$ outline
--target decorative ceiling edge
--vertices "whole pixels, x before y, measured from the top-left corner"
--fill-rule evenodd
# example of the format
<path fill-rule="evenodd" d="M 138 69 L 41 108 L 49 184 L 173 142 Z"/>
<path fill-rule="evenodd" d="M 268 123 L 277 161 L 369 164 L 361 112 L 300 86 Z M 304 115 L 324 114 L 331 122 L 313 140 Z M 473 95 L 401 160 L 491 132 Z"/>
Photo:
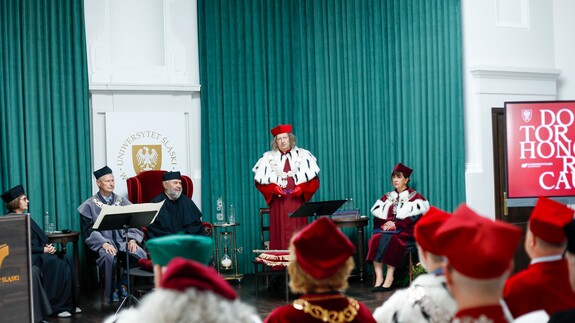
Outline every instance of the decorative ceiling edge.
<path fill-rule="evenodd" d="M 557 80 L 561 74 L 561 69 L 544 68 L 522 67 L 501 66 L 485 65 L 477 65 L 469 67 L 469 71 L 474 77 L 481 78 L 517 79 L 549 80 Z"/>
<path fill-rule="evenodd" d="M 91 93 L 104 92 L 190 92 L 188 93 L 196 92 L 200 92 L 201 85 L 192 85 L 162 84 L 90 84 L 89 89 Z"/>

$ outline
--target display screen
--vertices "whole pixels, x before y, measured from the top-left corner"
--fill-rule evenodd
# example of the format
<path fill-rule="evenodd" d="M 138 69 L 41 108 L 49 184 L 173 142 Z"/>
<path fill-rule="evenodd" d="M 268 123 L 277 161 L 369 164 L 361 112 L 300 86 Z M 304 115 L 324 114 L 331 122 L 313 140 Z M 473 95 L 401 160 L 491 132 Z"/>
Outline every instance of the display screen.
<path fill-rule="evenodd" d="M 507 189 L 508 198 L 523 198 L 545 196 L 551 197 L 570 196 L 575 196 L 575 181 L 574 177 L 575 165 L 575 101 L 548 101 L 544 102 L 505 102 L 506 137 Z"/>

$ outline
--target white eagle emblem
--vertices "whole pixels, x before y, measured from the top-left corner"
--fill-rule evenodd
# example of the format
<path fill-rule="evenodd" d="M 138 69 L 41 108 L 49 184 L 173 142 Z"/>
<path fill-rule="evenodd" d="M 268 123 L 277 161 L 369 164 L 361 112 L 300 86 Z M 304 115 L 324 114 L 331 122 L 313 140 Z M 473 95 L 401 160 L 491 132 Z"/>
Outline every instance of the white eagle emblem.
<path fill-rule="evenodd" d="M 159 155 L 156 149 L 152 148 L 150 153 L 150 149 L 146 146 L 143 146 L 145 147 L 139 149 L 136 155 L 136 158 L 139 166 L 141 167 L 142 171 L 152 170 L 157 163 Z"/>
<path fill-rule="evenodd" d="M 523 121 L 525 122 L 529 122 L 532 118 L 532 110 L 530 109 L 522 109 L 521 113 Z"/>

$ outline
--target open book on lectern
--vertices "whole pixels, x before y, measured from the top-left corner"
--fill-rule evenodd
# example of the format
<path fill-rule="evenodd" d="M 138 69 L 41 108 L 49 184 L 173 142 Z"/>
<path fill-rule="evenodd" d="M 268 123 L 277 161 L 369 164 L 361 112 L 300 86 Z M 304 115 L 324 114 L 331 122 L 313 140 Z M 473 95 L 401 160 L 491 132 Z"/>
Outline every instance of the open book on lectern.
<path fill-rule="evenodd" d="M 296 211 L 288 215 L 293 218 L 294 217 L 321 216 L 325 215 L 327 216 L 331 215 L 344 204 L 347 200 L 328 200 L 330 201 L 307 202 L 303 203 Z"/>
<path fill-rule="evenodd" d="M 155 219 L 164 202 L 164 201 L 157 203 L 150 203 L 134 204 L 123 206 L 115 206 L 103 205 L 99 215 L 92 228 L 99 231 L 127 228 L 139 228 L 149 226 Z"/>

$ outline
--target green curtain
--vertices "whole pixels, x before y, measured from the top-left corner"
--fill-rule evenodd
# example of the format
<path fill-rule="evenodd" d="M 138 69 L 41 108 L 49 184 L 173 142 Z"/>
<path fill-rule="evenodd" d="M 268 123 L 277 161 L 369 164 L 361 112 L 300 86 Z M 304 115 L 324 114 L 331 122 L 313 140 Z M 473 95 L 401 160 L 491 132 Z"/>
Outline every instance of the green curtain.
<path fill-rule="evenodd" d="M 69 0 L 2 0 L 0 5 L 0 158 L 2 165 L 0 169 L 0 188 L 1 192 L 22 183 L 30 200 L 30 213 L 39 226 L 43 227 L 43 212 L 49 212 L 58 229 L 80 230 L 79 216 L 76 207 L 91 194 L 91 176 L 88 90 L 83 1 Z"/>
<path fill-rule="evenodd" d="M 280 123 L 292 123 L 299 146 L 308 149 L 319 159 L 321 185 L 313 200 L 352 198 L 363 214 L 369 215 L 369 210 L 375 201 L 392 188 L 390 177 L 393 166 L 399 161 L 414 169 L 410 186 L 423 194 L 433 205 L 451 211 L 464 200 L 464 159 L 462 49 L 459 0 L 373 0 L 357 1 L 335 0 L 198 0 L 198 10 L 202 114 L 202 203 L 205 220 L 214 221 L 217 196 L 222 196 L 226 204 L 235 204 L 238 227 L 238 245 L 246 250 L 240 256 L 240 271 L 251 272 L 252 248 L 260 245 L 258 210 L 266 204 L 254 186 L 252 168 L 262 153 L 269 149 L 271 138 L 269 129 Z"/>

